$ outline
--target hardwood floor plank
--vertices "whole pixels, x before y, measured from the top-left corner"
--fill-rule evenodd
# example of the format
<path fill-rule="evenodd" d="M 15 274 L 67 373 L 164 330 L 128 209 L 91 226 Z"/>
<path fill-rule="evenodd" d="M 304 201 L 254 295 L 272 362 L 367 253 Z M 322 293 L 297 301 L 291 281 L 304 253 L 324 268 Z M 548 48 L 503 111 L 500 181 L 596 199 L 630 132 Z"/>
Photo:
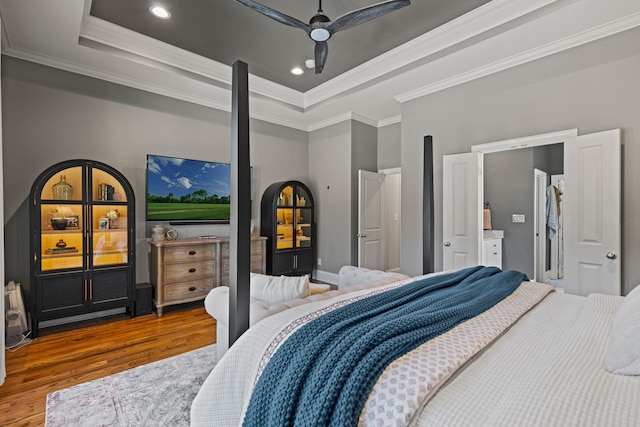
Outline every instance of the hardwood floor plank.
<path fill-rule="evenodd" d="M 0 426 L 44 426 L 46 406 L 46 395 L 57 390 L 117 373 L 135 367 L 213 344 L 216 336 L 215 320 L 208 315 L 200 302 L 173 308 L 165 311 L 159 319 L 155 314 L 137 317 L 132 319 L 125 315 L 105 319 L 93 320 L 82 325 L 70 325 L 42 329 L 38 338 L 25 347 L 12 351 L 6 351 L 7 378 L 0 388 Z"/>

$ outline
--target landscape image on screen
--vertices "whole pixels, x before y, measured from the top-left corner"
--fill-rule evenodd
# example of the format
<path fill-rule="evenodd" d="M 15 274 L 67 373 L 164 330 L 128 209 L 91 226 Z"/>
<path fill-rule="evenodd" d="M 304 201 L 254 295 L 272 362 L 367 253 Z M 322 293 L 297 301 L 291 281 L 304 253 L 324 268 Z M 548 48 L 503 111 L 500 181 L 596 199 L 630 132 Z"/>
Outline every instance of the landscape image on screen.
<path fill-rule="evenodd" d="M 230 218 L 230 164 L 152 155 L 147 155 L 147 221 L 217 221 L 228 222 Z"/>

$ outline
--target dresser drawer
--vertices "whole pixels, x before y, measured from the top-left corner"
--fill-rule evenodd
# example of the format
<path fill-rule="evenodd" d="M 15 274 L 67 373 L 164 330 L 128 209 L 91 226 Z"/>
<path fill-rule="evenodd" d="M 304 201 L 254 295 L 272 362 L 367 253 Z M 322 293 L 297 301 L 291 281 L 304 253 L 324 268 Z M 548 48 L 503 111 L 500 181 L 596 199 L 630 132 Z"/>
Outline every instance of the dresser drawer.
<path fill-rule="evenodd" d="M 216 244 L 211 244 L 209 245 L 197 245 L 173 247 L 169 247 L 164 250 L 164 261 L 166 262 L 183 261 L 209 259 L 215 259 L 216 255 Z"/>
<path fill-rule="evenodd" d="M 250 271 L 254 273 L 264 273 L 263 268 L 263 256 L 261 252 L 257 254 L 252 253 L 250 260 Z M 223 258 L 220 263 L 221 273 L 222 276 L 228 276 L 229 272 L 229 268 L 230 262 L 228 258 Z"/>
<path fill-rule="evenodd" d="M 214 279 L 212 278 L 206 278 L 198 280 L 194 280 L 186 282 L 164 284 L 164 302 L 185 301 L 193 298 L 197 299 L 206 296 L 209 291 L 213 289 Z"/>
<path fill-rule="evenodd" d="M 256 241 L 252 241 L 250 245 L 250 251 L 251 257 L 258 256 L 262 257 L 263 253 L 264 241 L 258 240 Z M 230 251 L 230 244 L 225 242 L 221 244 L 221 259 L 228 259 Z"/>
<path fill-rule="evenodd" d="M 164 264 L 164 283 L 194 280 L 207 277 L 211 277 L 212 281 L 216 271 L 216 261 L 212 260 L 208 261 L 200 261 L 171 264 Z"/>

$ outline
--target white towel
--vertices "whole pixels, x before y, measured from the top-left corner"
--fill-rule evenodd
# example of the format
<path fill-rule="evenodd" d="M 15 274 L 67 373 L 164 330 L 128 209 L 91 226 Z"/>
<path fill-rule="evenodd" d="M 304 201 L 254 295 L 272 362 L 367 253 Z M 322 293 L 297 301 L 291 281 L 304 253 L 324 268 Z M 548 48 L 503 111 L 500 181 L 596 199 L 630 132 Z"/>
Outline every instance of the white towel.
<path fill-rule="evenodd" d="M 554 238 L 556 234 L 559 229 L 559 223 L 558 219 L 556 198 L 554 189 L 552 185 L 548 185 L 546 193 L 546 220 L 548 228 L 548 237 L 550 240 Z"/>

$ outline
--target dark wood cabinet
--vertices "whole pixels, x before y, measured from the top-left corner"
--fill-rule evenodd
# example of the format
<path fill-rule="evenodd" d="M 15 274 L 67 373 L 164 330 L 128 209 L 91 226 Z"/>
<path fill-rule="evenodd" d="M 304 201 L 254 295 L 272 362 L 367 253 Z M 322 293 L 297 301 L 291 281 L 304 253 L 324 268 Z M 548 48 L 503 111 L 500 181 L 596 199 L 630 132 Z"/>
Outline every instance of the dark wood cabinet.
<path fill-rule="evenodd" d="M 81 316 L 100 311 L 124 308 L 133 315 L 133 303 L 135 296 L 135 202 L 132 188 L 124 176 L 108 165 L 90 160 L 71 160 L 54 165 L 39 175 L 32 187 L 30 195 L 30 218 L 31 284 L 29 292 L 33 333 L 35 337 L 42 322 L 68 318 L 59 322 L 80 320 Z"/>
<path fill-rule="evenodd" d="M 315 266 L 315 229 L 314 200 L 311 192 L 306 185 L 298 181 L 285 181 L 270 185 L 264 192 L 261 203 L 261 234 L 267 238 L 267 249 L 266 266 L 267 274 L 274 275 L 295 275 L 312 274 Z"/>

